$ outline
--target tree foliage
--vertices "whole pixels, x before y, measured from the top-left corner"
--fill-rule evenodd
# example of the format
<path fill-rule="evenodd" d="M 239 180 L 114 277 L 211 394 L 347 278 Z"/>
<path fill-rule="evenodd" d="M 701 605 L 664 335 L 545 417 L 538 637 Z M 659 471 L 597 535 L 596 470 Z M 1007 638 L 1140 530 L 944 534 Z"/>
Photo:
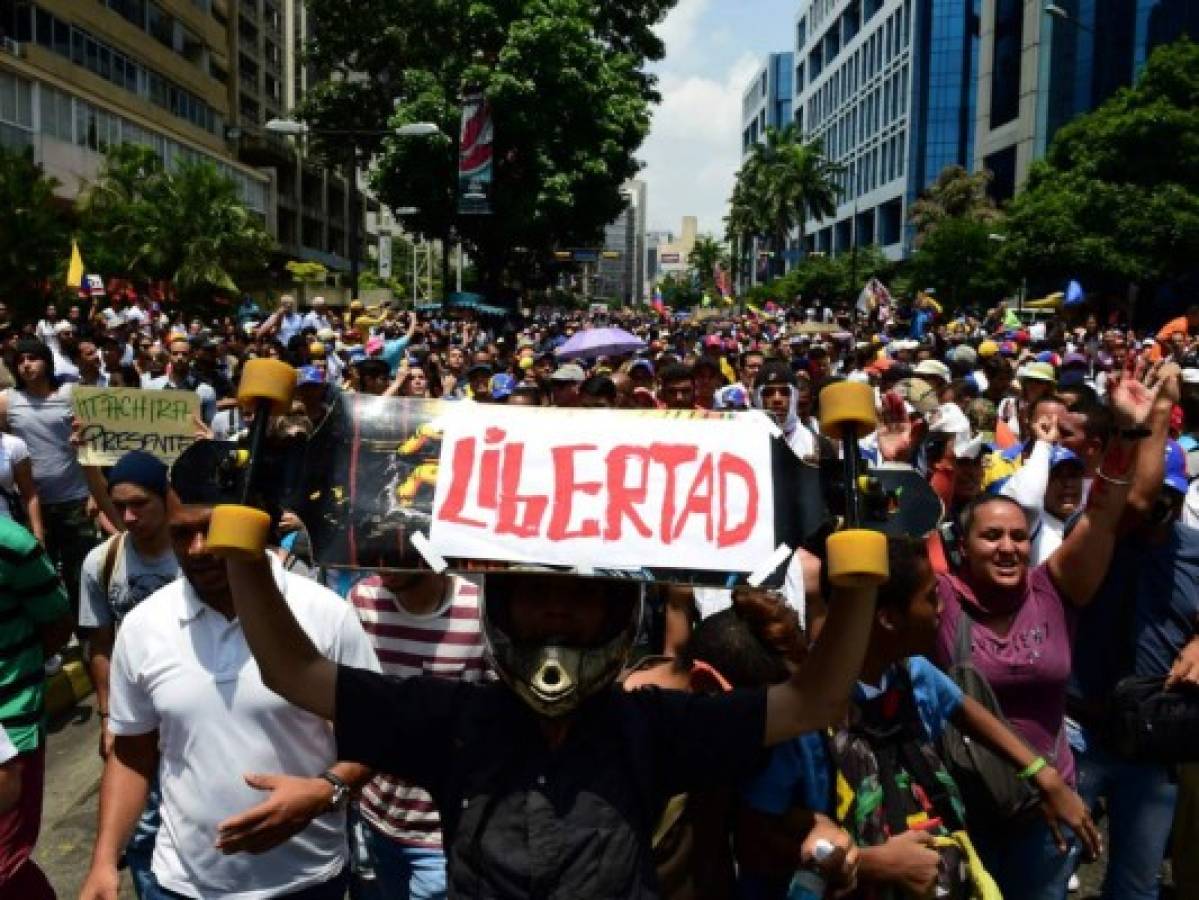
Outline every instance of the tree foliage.
<path fill-rule="evenodd" d="M 1072 276 L 1099 284 L 1139 283 L 1153 286 L 1193 274 L 1199 253 L 1199 45 L 1185 39 L 1155 50 L 1134 87 L 1123 89 L 1094 111 L 1071 122 L 1057 133 L 1044 160 L 1032 166 L 1028 185 L 1009 207 L 1004 252 L 1013 268 L 1035 280 L 1057 284 Z"/>
<path fill-rule="evenodd" d="M 214 293 L 237 294 L 236 276 L 262 273 L 274 243 L 260 221 L 242 203 L 235 183 L 205 160 L 182 160 L 171 170 L 148 148 L 125 144 L 109 151 L 96 181 L 80 196 L 79 207 L 81 218 L 80 246 L 90 271 L 142 281 L 170 281 L 185 301 L 204 301 Z"/>
<path fill-rule="evenodd" d="M 687 278 L 679 278 L 672 274 L 668 274 L 659 281 L 658 287 L 664 303 L 672 309 L 684 309 L 701 305 L 703 298 L 702 293 L 695 286 L 692 280 Z"/>
<path fill-rule="evenodd" d="M 688 256 L 687 262 L 700 286 L 702 292 L 711 295 L 716 294 L 715 283 L 715 272 L 718 265 L 723 266 L 727 264 L 728 258 L 723 246 L 711 236 L 703 235 L 698 238 Z"/>
<path fill-rule="evenodd" d="M 751 288 L 748 297 L 752 302 L 760 304 L 768 300 L 786 304 L 798 298 L 829 302 L 854 301 L 869 278 L 877 277 L 887 283 L 896 270 L 897 264 L 887 258 L 877 245 L 868 245 L 834 257 L 824 255 L 810 254 L 787 274 L 768 283 Z"/>
<path fill-rule="evenodd" d="M 69 219 L 53 198 L 56 181 L 45 176 L 39 166 L 35 164 L 30 151 L 15 152 L 0 147 L 0 206 L 5 212 L 0 218 L 0 295 L 15 307 L 14 312 L 33 313 L 48 286 L 48 280 L 64 275 L 70 252 Z"/>
<path fill-rule="evenodd" d="M 951 310 L 966 304 L 985 305 L 1001 299 L 1010 286 L 1010 281 L 1001 261 L 1000 243 L 992 238 L 994 226 L 991 222 L 963 216 L 942 218 L 926 236 L 910 261 L 909 276 L 913 289 L 935 288 L 939 299 Z"/>
<path fill-rule="evenodd" d="M 962 220 L 986 224 L 1000 221 L 1002 215 L 988 194 L 987 189 L 992 177 L 991 172 L 984 170 L 973 174 L 955 164 L 944 168 L 933 183 L 926 188 L 912 205 L 908 218 L 916 227 L 916 247 L 920 246 L 941 223 L 950 220 Z"/>
<path fill-rule="evenodd" d="M 822 140 L 804 141 L 794 123 L 779 129 L 769 127 L 763 143 L 755 144 L 737 175 L 726 220 L 726 234 L 742 258 L 752 237 L 768 238 L 774 248 L 776 267 L 781 267 L 788 236 L 798 228 L 801 240 L 807 218 L 821 219 L 835 214 L 844 167 L 827 159 Z"/>
<path fill-rule="evenodd" d="M 319 128 L 373 131 L 415 122 L 435 122 L 447 136 L 458 135 L 464 91 L 479 90 L 491 105 L 494 122 L 493 216 L 461 216 L 456 213 L 456 138 L 369 138 L 364 150 L 377 155 L 376 186 L 385 203 L 420 210 L 405 219 L 405 229 L 429 239 L 444 238 L 452 227 L 464 239 L 486 282 L 496 286 L 503 275 L 526 280 L 557 247 L 598 244 L 604 227 L 624 209 L 619 187 L 639 169 L 633 154 L 648 133 L 655 78 L 644 71 L 645 63 L 663 58 L 664 46 L 651 29 L 678 0 L 312 0 L 306 5 L 314 36 L 307 48 L 309 61 L 329 77 L 307 97 L 301 114 Z M 332 147 L 329 155 L 344 159 L 344 148 Z"/>

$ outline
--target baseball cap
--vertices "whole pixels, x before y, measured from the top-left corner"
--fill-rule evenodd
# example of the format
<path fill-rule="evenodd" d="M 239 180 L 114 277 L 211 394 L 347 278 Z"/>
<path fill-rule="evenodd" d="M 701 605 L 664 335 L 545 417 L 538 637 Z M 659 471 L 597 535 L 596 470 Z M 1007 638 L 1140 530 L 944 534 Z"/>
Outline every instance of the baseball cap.
<path fill-rule="evenodd" d="M 1075 366 L 1080 366 L 1085 367 L 1089 365 L 1089 361 L 1086 355 L 1078 352 L 1072 352 L 1067 354 L 1062 361 L 1062 367 L 1067 368 Z"/>
<path fill-rule="evenodd" d="M 1021 380 L 1033 380 L 1052 383 L 1056 381 L 1056 375 L 1052 366 L 1047 362 L 1034 361 L 1026 364 L 1019 370 L 1018 375 Z"/>
<path fill-rule="evenodd" d="M 707 335 L 703 340 L 703 346 L 706 348 L 719 348 L 723 347 L 721 339 L 718 335 Z"/>
<path fill-rule="evenodd" d="M 497 400 L 505 399 L 513 393 L 516 387 L 516 381 L 513 376 L 505 373 L 495 375 L 491 380 L 490 384 L 491 398 Z"/>
<path fill-rule="evenodd" d="M 550 377 L 551 382 L 576 383 L 580 383 L 585 380 L 586 376 L 582 368 L 578 365 L 574 363 L 567 363 L 560 366 L 554 371 Z"/>
<path fill-rule="evenodd" d="M 327 381 L 326 374 L 324 370 L 316 366 L 309 365 L 301 367 L 298 371 L 297 383 L 297 387 L 308 385 L 324 385 Z"/>
<path fill-rule="evenodd" d="M 952 380 L 952 373 L 946 364 L 938 360 L 930 359 L 926 359 L 917 364 L 913 371 L 914 375 L 921 376 L 936 377 L 948 382 Z"/>
<path fill-rule="evenodd" d="M 1072 388 L 1086 385 L 1086 373 L 1076 368 L 1063 370 L 1058 379 L 1058 387 L 1063 388 Z"/>
<path fill-rule="evenodd" d="M 487 363 L 475 363 L 469 367 L 466 374 L 469 377 L 477 374 L 484 373 L 490 376 L 494 371 L 492 366 Z"/>
<path fill-rule="evenodd" d="M 384 341 L 378 337 L 372 337 L 365 343 L 365 352 L 369 355 L 373 356 L 382 353 L 384 346 Z"/>
<path fill-rule="evenodd" d="M 980 343 L 977 352 L 979 357 L 988 357 L 999 353 L 1000 349 L 999 344 L 991 340 L 985 340 Z"/>
<path fill-rule="evenodd" d="M 651 376 L 654 374 L 654 367 L 652 361 L 645 359 L 637 359 L 632 362 L 629 367 L 629 372 L 640 368 L 648 371 Z"/>
<path fill-rule="evenodd" d="M 1082 462 L 1081 458 L 1071 450 L 1063 446 L 1055 445 L 1051 453 L 1050 460 L 1050 470 L 1064 463 L 1074 463 L 1081 466 Z"/>
<path fill-rule="evenodd" d="M 1164 485 L 1185 495 L 1188 489 L 1188 482 L 1186 472 L 1186 455 L 1177 441 L 1169 440 L 1166 445 L 1165 452 L 1165 473 L 1163 481 Z"/>

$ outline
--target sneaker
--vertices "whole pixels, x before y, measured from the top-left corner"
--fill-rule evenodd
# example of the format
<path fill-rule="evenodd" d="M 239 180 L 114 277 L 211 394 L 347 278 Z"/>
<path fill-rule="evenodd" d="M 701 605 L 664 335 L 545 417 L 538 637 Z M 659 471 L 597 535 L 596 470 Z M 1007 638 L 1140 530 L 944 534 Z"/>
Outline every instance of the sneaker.
<path fill-rule="evenodd" d="M 63 657 L 59 654 L 55 654 L 44 661 L 44 671 L 47 678 L 52 677 L 62 670 L 63 664 Z"/>
<path fill-rule="evenodd" d="M 1076 893 L 1080 891 L 1081 887 L 1081 883 L 1077 874 L 1072 874 L 1069 879 L 1068 884 L 1068 891 L 1071 893 Z"/>

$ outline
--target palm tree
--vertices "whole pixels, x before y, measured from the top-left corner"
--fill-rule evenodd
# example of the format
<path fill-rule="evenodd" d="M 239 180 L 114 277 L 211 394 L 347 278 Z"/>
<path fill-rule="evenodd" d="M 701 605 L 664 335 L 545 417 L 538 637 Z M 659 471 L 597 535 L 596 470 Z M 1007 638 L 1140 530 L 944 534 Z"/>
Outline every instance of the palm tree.
<path fill-rule="evenodd" d="M 801 242 L 805 236 L 805 225 L 808 218 L 822 219 L 835 214 L 844 167 L 827 159 L 822 140 L 804 141 L 793 123 L 780 128 L 767 129 L 765 141 L 755 146 L 739 173 L 734 195 L 734 209 L 728 221 L 730 229 L 737 226 L 741 238 L 749 236 L 743 229 L 751 226 L 757 235 L 768 238 L 774 250 L 774 271 L 781 274 L 784 253 L 789 234 L 798 228 Z"/>
<path fill-rule="evenodd" d="M 712 294 L 715 282 L 715 273 L 717 266 L 726 264 L 728 259 L 723 246 L 710 236 L 706 235 L 698 238 L 696 242 L 688 256 L 687 262 L 697 276 L 702 291 L 707 294 Z"/>
<path fill-rule="evenodd" d="M 993 175 L 987 170 L 971 173 L 956 164 L 944 168 L 939 174 L 935 182 L 927 187 L 912 205 L 908 219 L 917 227 L 916 246 L 920 245 L 936 226 L 947 219 L 962 219 L 991 224 L 1003 217 L 988 193 L 988 187 Z"/>

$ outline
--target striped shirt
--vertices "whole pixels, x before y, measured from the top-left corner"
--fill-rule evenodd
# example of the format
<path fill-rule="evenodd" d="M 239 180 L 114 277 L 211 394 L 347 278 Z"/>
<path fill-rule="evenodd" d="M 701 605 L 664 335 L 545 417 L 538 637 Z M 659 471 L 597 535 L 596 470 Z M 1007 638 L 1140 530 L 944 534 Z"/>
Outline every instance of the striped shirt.
<path fill-rule="evenodd" d="M 27 530 L 9 518 L 0 518 L 0 723 L 20 752 L 34 751 L 41 742 L 44 711 L 44 653 L 39 630 L 69 614 L 70 608 L 63 584 L 41 546 Z"/>
<path fill-rule="evenodd" d="M 376 575 L 357 583 L 348 595 L 375 650 L 384 673 L 399 678 L 427 675 L 473 682 L 482 681 L 487 671 L 480 617 L 481 589 L 478 581 L 452 575 L 444 602 L 429 615 L 414 615 L 403 609 L 395 596 Z M 442 848 L 440 825 L 434 802 L 428 793 L 390 776 L 377 776 L 361 791 L 360 806 L 363 817 L 380 832 L 404 845 L 432 849 Z"/>

